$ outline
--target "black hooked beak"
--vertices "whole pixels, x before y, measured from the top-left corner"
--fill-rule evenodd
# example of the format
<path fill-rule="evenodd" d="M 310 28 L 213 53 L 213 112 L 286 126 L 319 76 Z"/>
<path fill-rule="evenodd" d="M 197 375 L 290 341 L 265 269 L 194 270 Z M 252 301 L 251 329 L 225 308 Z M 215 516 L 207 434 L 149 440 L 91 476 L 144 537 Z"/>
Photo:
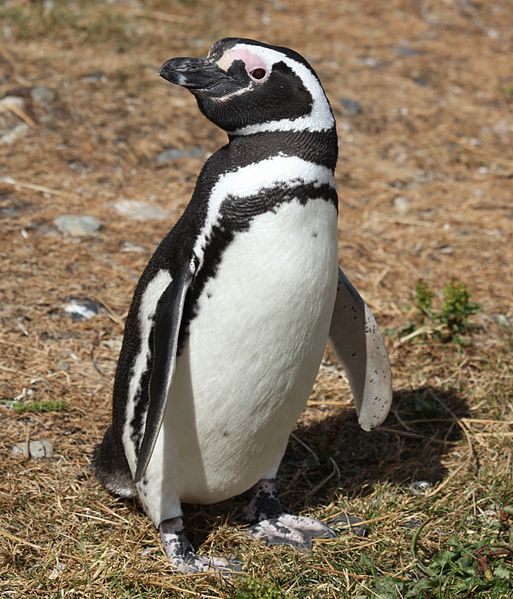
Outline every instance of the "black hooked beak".
<path fill-rule="evenodd" d="M 221 81 L 227 78 L 227 74 L 223 70 L 219 68 L 215 62 L 208 58 L 199 58 L 177 57 L 167 61 L 161 66 L 159 74 L 165 79 L 172 83 L 196 90 L 206 89 L 217 85 Z"/>

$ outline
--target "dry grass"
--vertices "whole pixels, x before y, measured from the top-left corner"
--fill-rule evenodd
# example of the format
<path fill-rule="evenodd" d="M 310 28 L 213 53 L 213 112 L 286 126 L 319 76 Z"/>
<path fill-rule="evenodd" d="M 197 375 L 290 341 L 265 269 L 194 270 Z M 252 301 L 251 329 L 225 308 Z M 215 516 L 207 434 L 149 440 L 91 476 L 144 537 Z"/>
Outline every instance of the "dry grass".
<path fill-rule="evenodd" d="M 478 540 L 507 542 L 511 521 L 502 508 L 512 505 L 512 331 L 500 314 L 512 319 L 513 175 L 513 80 L 511 65 L 513 8 L 506 0 L 479 4 L 463 1 L 342 1 L 216 2 L 68 2 L 40 3 L 9 0 L 1 5 L 0 95 L 42 84 L 56 92 L 46 104 L 28 100 L 23 108 L 0 113 L 0 129 L 26 124 L 26 133 L 10 145 L 0 145 L 0 198 L 2 214 L 1 386 L 0 535 L 0 595 L 7 597 L 338 597 L 405 597 L 420 558 L 425 564 L 455 536 L 464 547 Z M 156 168 L 153 156 L 166 147 L 202 146 L 211 153 L 224 141 L 223 135 L 199 117 L 192 97 L 159 81 L 155 71 L 170 56 L 203 53 L 211 42 L 227 35 L 242 35 L 295 47 L 312 61 L 324 82 L 338 118 L 341 152 L 337 174 L 340 196 L 340 248 L 343 265 L 388 330 L 397 393 L 393 412 L 383 428 L 369 436 L 358 429 L 345 382 L 334 369 L 323 368 L 308 408 L 291 441 L 280 479 L 283 500 L 290 508 L 327 519 L 345 510 L 367 519 L 371 531 L 367 539 L 347 535 L 317 545 L 310 555 L 283 548 L 267 549 L 247 539 L 236 521 L 238 503 L 187 510 L 191 538 L 202 550 L 235 555 L 245 563 L 245 574 L 225 580 L 209 576 L 184 577 L 173 574 L 160 550 L 156 532 L 134 504 L 113 499 L 93 480 L 89 455 L 108 419 L 111 387 L 124 316 L 136 280 L 153 249 L 178 216 L 190 196 L 201 159 L 181 159 L 166 168 Z M 437 290 L 454 277 L 464 282 L 482 309 L 465 344 L 443 344 L 432 338 L 398 342 L 398 332 L 415 317 L 412 301 L 415 282 L 421 277 Z M 96 215 L 104 225 L 98 236 L 80 240 L 60 236 L 52 220 L 64 213 Z M 140 222 L 117 215 L 112 204 L 120 198 L 143 200 L 169 211 L 169 221 Z M 72 322 L 62 309 L 68 296 L 89 297 L 105 307 L 90 321 Z M 43 438 L 54 442 L 55 457 L 37 461 L 11 456 L 12 444 Z M 67 411 L 19 414 L 8 401 L 20 396 L 23 401 L 66 401 Z M 364 109 L 359 115 L 346 115 L 338 99 L 356 98 Z M 511 555 L 489 556 L 491 582 L 499 578 L 492 565 L 500 558 L 513 579 Z M 423 479 L 435 484 L 425 495 L 413 495 L 407 484 Z M 428 518 L 414 555 L 410 549 L 415 526 Z M 408 211 L 402 213 L 393 205 L 396 195 L 409 199 Z M 494 586 L 473 596 L 510 597 Z M 140 254 L 120 251 L 126 240 L 142 246 Z M 424 596 L 471 596 L 441 589 Z M 484 568 L 475 580 L 487 580 Z"/>

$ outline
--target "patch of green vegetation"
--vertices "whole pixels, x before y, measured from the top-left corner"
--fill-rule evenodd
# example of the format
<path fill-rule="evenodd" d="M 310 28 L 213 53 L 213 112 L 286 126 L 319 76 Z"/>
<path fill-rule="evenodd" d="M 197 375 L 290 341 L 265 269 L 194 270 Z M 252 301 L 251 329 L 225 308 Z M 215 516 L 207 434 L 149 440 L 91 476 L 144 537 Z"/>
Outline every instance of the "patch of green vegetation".
<path fill-rule="evenodd" d="M 280 599 L 286 596 L 284 592 L 275 585 L 266 581 L 259 580 L 252 578 L 248 578 L 244 580 L 242 587 L 241 587 L 234 596 L 234 599 Z"/>
<path fill-rule="evenodd" d="M 408 336 L 412 338 L 433 336 L 444 342 L 454 342 L 464 346 L 468 341 L 464 336 L 471 332 L 473 327 L 470 317 L 480 311 L 480 305 L 471 299 L 469 290 L 464 283 L 454 280 L 444 286 L 441 299 L 422 279 L 416 283 L 414 302 L 417 312 L 416 320 L 407 324 L 399 329 L 398 334 L 403 338 Z M 384 334 L 391 335 L 398 333 L 389 329 Z"/>
<path fill-rule="evenodd" d="M 68 409 L 67 403 L 62 400 L 46 400 L 42 401 L 24 402 L 21 401 L 15 402 L 12 407 L 16 413 L 40 413 L 64 411 Z"/>
<path fill-rule="evenodd" d="M 417 565 L 417 572 L 413 580 L 406 580 L 379 574 L 372 561 L 365 555 L 360 555 L 360 563 L 372 578 L 372 583 L 366 587 L 373 595 L 357 595 L 357 599 L 369 596 L 375 596 L 385 599 L 399 597 L 406 599 L 431 598 L 449 599 L 463 597 L 484 598 L 504 598 L 513 596 L 513 528 L 509 512 L 513 511 L 510 507 L 499 510 L 499 517 L 488 531 L 478 541 L 471 541 L 468 536 L 450 536 L 444 547 L 435 552 L 425 564 L 419 557 L 417 550 L 418 539 L 425 525 L 418 529 L 413 538 L 412 549 Z"/>

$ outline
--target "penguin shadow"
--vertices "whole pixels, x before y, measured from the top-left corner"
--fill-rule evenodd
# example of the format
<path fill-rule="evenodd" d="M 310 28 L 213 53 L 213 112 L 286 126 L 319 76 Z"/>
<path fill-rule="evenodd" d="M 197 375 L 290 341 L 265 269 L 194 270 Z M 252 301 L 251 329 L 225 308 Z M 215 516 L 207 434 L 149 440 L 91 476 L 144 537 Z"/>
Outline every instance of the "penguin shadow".
<path fill-rule="evenodd" d="M 456 419 L 470 415 L 468 401 L 454 390 L 444 390 L 430 386 L 409 390 L 403 389 L 394 392 L 392 410 L 384 424 L 369 433 L 360 429 L 354 408 L 348 407 L 334 414 L 331 410 L 325 418 L 315 415 L 315 421 L 308 421 L 309 412 L 292 434 L 277 477 L 277 485 L 284 508 L 292 513 L 310 513 L 331 503 L 342 494 L 351 499 L 365 497 L 373 492 L 376 484 L 387 483 L 398 485 L 410 493 L 428 483 L 428 488 L 444 480 L 449 473 L 443 464 L 444 457 L 464 435 Z M 227 521 L 234 524 L 242 524 L 241 512 L 247 501 L 246 494 L 221 503 L 208 506 L 184 505 L 184 517 L 192 541 L 197 546 L 203 542 L 214 528 Z"/>
<path fill-rule="evenodd" d="M 359 426 L 354 409 L 346 409 L 316 421 L 298 425 L 292 436 L 279 473 L 279 486 L 282 503 L 293 512 L 327 506 L 340 492 L 350 498 L 364 497 L 372 493 L 377 483 L 389 483 L 422 493 L 422 487 L 429 488 L 444 480 L 449 473 L 443 464 L 444 458 L 464 435 L 457 419 L 470 415 L 468 401 L 454 390 L 425 386 L 410 390 L 402 389 L 394 392 L 391 412 L 383 425 L 370 432 L 365 432 Z"/>

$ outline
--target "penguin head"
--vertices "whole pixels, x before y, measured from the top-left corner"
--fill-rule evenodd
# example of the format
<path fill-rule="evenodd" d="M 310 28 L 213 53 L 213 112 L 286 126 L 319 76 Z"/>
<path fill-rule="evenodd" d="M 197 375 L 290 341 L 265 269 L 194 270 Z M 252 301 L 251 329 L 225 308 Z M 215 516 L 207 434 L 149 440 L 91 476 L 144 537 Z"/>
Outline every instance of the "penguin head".
<path fill-rule="evenodd" d="M 160 75 L 169 81 L 187 88 L 193 93 L 203 114 L 212 122 L 233 136 L 246 135 L 267 131 L 325 131 L 334 127 L 334 120 L 329 103 L 317 76 L 312 68 L 302 56 L 290 49 L 241 38 L 225 38 L 213 44 L 206 58 L 174 58 L 165 62 L 160 69 Z"/>

